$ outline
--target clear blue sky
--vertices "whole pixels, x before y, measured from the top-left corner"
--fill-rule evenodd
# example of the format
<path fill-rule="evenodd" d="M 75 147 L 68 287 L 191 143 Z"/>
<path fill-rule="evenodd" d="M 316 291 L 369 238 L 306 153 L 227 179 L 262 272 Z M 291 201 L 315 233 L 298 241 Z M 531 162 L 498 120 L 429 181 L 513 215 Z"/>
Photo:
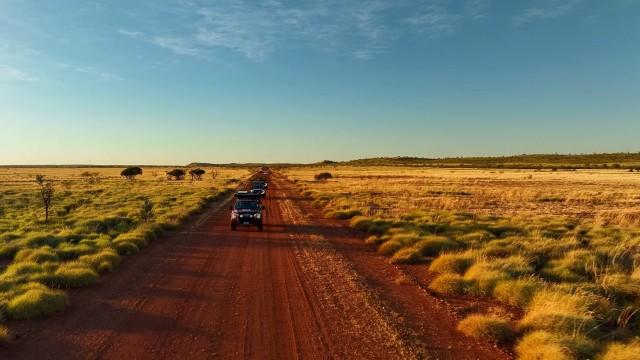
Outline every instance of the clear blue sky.
<path fill-rule="evenodd" d="M 496 155 L 527 153 L 640 151 L 640 0 L 430 0 L 416 1 L 308 0 L 256 1 L 222 0 L 74 1 L 0 0 L 0 164 L 94 163 L 99 164 L 180 164 L 196 161 L 220 162 L 279 161 L 307 162 L 396 155 L 421 156 Z"/>

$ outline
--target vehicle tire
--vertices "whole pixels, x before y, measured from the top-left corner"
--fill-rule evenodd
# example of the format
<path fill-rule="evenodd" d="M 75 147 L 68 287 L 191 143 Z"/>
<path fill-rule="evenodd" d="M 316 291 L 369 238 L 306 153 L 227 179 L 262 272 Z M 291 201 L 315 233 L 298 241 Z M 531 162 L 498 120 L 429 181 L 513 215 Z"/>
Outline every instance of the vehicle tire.
<path fill-rule="evenodd" d="M 232 224 L 231 223 L 230 229 L 231 227 L 231 231 L 235 231 L 236 229 L 236 225 Z"/>
<path fill-rule="evenodd" d="M 258 230 L 261 231 L 263 231 L 263 225 L 261 222 L 258 226 Z"/>

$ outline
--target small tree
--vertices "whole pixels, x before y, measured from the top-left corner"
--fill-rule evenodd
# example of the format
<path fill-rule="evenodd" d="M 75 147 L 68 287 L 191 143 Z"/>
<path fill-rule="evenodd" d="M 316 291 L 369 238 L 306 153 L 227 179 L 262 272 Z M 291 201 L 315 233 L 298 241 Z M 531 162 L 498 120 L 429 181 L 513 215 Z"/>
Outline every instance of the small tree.
<path fill-rule="evenodd" d="M 211 172 L 211 176 L 212 180 L 215 180 L 217 178 L 218 174 L 218 172 L 214 170 L 212 171 Z"/>
<path fill-rule="evenodd" d="M 52 182 L 45 180 L 45 175 L 36 175 L 35 180 L 40 188 L 40 196 L 45 212 L 45 223 L 49 222 L 48 221 L 49 209 L 50 209 L 55 191 Z"/>
<path fill-rule="evenodd" d="M 193 169 L 189 171 L 189 173 L 191 176 L 192 181 L 198 181 L 202 180 L 202 176 L 205 174 L 205 170 L 198 168 L 197 169 Z"/>
<path fill-rule="evenodd" d="M 85 171 L 81 173 L 80 176 L 86 179 L 86 181 L 90 184 L 95 184 L 99 182 L 100 180 L 100 174 L 99 172 L 95 172 Z"/>
<path fill-rule="evenodd" d="M 141 168 L 139 167 L 128 167 L 121 172 L 121 175 L 129 180 L 135 180 L 135 177 L 142 174 L 143 172 Z"/>
<path fill-rule="evenodd" d="M 319 182 L 324 182 L 332 178 L 332 174 L 328 172 L 323 172 L 316 174 L 314 177 L 315 180 Z"/>
<path fill-rule="evenodd" d="M 154 205 L 152 201 L 148 198 L 145 198 L 142 206 L 140 216 L 144 222 L 149 222 L 153 220 L 155 214 L 154 209 Z"/>
<path fill-rule="evenodd" d="M 180 180 L 184 179 L 185 174 L 186 174 L 185 170 L 181 169 L 175 169 L 168 172 L 167 171 L 167 175 L 170 179 L 172 178 L 175 180 Z"/>

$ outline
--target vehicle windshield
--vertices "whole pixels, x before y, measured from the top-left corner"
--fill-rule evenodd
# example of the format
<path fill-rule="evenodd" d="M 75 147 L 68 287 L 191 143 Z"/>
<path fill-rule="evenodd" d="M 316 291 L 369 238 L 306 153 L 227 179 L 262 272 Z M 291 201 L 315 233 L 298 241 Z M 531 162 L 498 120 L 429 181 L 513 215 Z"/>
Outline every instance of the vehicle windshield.
<path fill-rule="evenodd" d="M 265 187 L 265 183 L 263 182 L 253 182 L 252 184 L 252 188 L 255 189 L 263 189 Z"/>
<path fill-rule="evenodd" d="M 234 207 L 237 210 L 257 210 L 259 207 L 258 203 L 255 201 L 237 201 Z"/>

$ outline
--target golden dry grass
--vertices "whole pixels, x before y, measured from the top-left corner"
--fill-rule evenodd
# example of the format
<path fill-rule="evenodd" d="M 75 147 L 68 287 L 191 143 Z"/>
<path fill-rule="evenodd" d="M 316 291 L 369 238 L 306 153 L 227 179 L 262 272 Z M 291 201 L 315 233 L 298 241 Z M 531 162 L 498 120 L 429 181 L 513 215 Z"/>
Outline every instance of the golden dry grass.
<path fill-rule="evenodd" d="M 432 271 L 440 273 L 428 286 L 441 295 L 489 297 L 522 308 L 524 315 L 516 324 L 518 340 L 517 351 L 521 359 L 564 358 L 588 358 L 630 352 L 622 345 L 607 347 L 614 340 L 630 343 L 640 332 L 640 181 L 640 173 L 620 170 L 537 171 L 529 170 L 451 169 L 389 167 L 341 167 L 289 168 L 283 171 L 305 194 L 314 198 L 313 205 L 322 209 L 328 214 L 362 214 L 351 219 L 350 225 L 368 234 L 367 243 L 378 246 L 379 253 L 389 257 L 391 262 L 410 263 L 429 263 Z M 469 320 L 460 327 L 479 336 L 491 338 L 485 327 L 495 323 L 475 321 L 485 317 Z M 313 175 L 322 171 L 330 171 L 334 177 L 324 182 L 313 181 Z"/>
<path fill-rule="evenodd" d="M 463 169 L 415 168 L 405 167 L 307 167 L 284 169 L 283 173 L 321 193 L 326 189 L 331 193 L 348 195 L 350 202 L 342 205 L 355 209 L 367 210 L 373 204 L 390 209 L 383 216 L 403 215 L 416 209 L 448 210 L 521 217 L 560 215 L 575 217 L 601 224 L 640 225 L 640 173 L 621 170 L 580 170 L 576 171 Z M 334 178 L 322 183 L 313 182 L 314 175 L 322 171 L 330 171 Z"/>

